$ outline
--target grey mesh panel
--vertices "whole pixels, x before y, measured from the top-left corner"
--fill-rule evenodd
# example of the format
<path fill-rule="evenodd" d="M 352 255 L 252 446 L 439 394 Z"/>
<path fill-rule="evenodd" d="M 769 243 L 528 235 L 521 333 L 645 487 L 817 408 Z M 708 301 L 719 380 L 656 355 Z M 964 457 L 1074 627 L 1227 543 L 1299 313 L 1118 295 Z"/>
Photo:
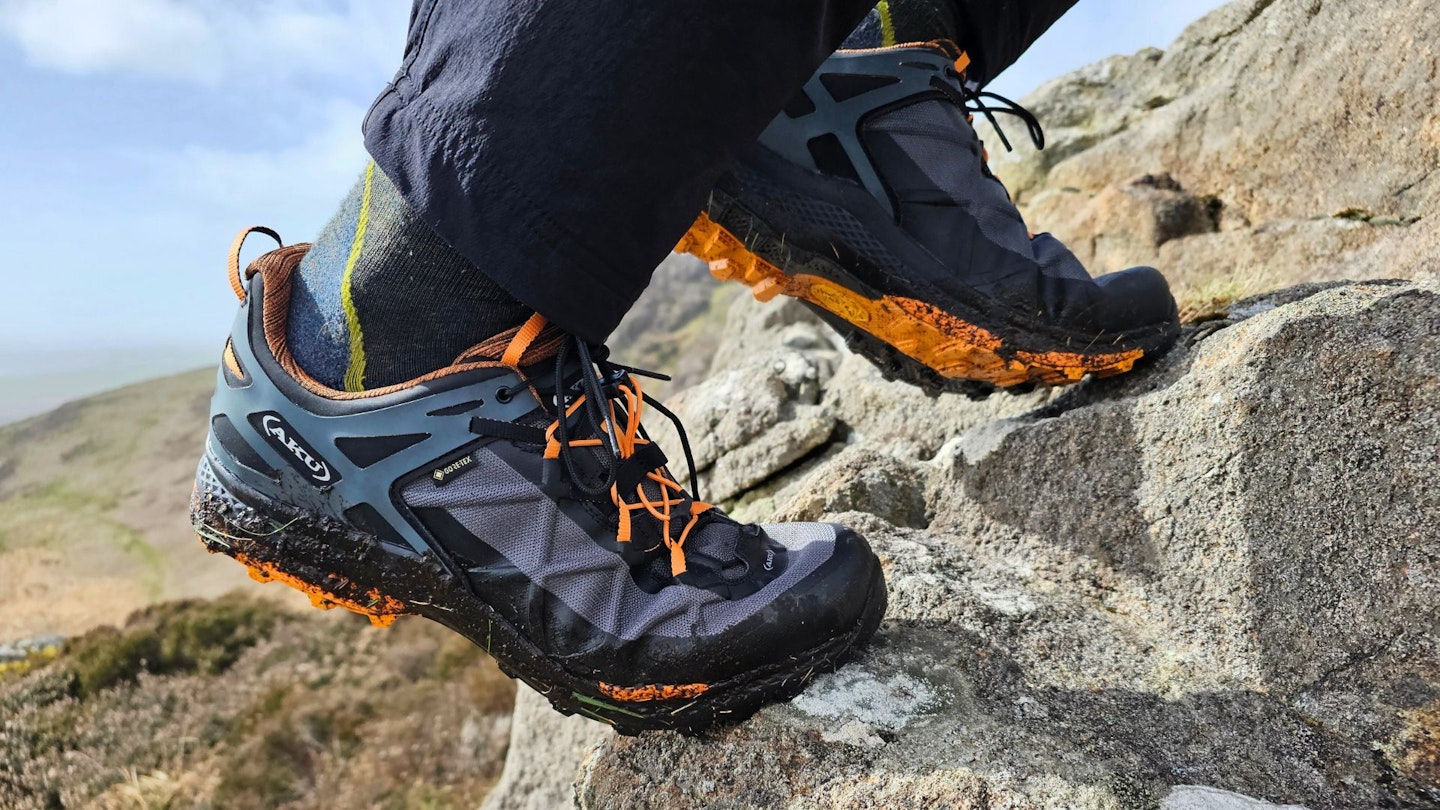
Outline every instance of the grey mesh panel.
<path fill-rule="evenodd" d="M 817 569 L 833 554 L 835 528 L 826 524 L 785 524 L 765 527 L 768 534 L 788 549 L 788 570 L 753 595 L 732 602 L 705 590 L 677 584 L 652 595 L 640 590 L 620 556 L 599 546 L 536 487 L 487 448 L 476 452 L 474 469 L 441 488 L 426 480 L 415 481 L 403 491 L 405 502 L 414 508 L 445 508 L 456 520 L 566 606 L 603 631 L 628 642 L 647 635 L 663 637 L 691 637 L 717 634 L 748 618 Z"/>
<path fill-rule="evenodd" d="M 865 126 L 865 132 L 885 132 L 906 146 L 904 150 L 927 181 L 919 191 L 940 190 L 955 202 L 962 202 L 975 194 L 975 179 L 981 147 L 963 111 L 948 101 L 931 100 L 916 102 L 872 118 Z M 895 191 L 902 199 L 917 190 L 892 183 Z M 972 159 L 967 160 L 962 153 L 969 153 Z"/>
<path fill-rule="evenodd" d="M 733 525 L 719 522 L 707 524 L 704 530 L 694 532 L 687 540 L 685 547 L 721 563 L 720 574 L 724 580 L 733 582 L 743 578 L 749 573 L 749 566 L 737 554 L 739 533 Z"/>
<path fill-rule="evenodd" d="M 1021 256 L 1034 259 L 1027 228 L 1002 184 L 988 178 L 978 137 L 960 108 L 946 101 L 934 100 L 920 102 L 884 114 L 866 124 L 866 133 L 885 133 L 907 158 L 905 168 L 923 174 L 923 183 L 911 178 L 916 188 L 907 188 L 895 183 L 901 172 L 886 172 L 900 201 L 917 192 L 930 196 L 938 190 L 967 211 L 989 241 Z"/>
<path fill-rule="evenodd" d="M 836 53 L 829 58 L 804 86 L 804 91 L 816 106 L 814 112 L 794 118 L 784 114 L 777 116 L 760 136 L 760 143 L 793 163 L 814 170 L 818 170 L 807 146 L 811 140 L 822 135 L 835 135 L 851 162 L 862 184 L 886 211 L 893 213 L 887 191 L 857 138 L 857 123 L 868 113 L 917 94 L 930 92 L 929 80 L 952 66 L 952 60 L 926 47 Z M 826 74 L 853 74 L 894 76 L 896 83 L 838 101 L 824 87 L 821 76 Z"/>

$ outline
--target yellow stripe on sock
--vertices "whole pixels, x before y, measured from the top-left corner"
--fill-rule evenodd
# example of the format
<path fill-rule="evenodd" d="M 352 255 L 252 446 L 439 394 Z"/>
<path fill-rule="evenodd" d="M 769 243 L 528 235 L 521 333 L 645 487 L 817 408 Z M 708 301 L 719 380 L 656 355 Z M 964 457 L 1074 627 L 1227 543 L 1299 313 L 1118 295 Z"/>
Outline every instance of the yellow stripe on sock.
<path fill-rule="evenodd" d="M 362 329 L 352 294 L 352 275 L 362 253 L 368 222 L 375 163 L 371 161 L 367 166 L 361 203 L 354 237 L 341 282 L 341 301 L 349 332 L 349 363 L 343 380 L 346 391 L 354 392 L 362 391 L 366 364 Z"/>
<path fill-rule="evenodd" d="M 878 0 L 876 7 L 880 20 L 882 37 L 882 47 L 890 47 L 896 45 L 896 37 L 890 7 L 888 0 Z"/>

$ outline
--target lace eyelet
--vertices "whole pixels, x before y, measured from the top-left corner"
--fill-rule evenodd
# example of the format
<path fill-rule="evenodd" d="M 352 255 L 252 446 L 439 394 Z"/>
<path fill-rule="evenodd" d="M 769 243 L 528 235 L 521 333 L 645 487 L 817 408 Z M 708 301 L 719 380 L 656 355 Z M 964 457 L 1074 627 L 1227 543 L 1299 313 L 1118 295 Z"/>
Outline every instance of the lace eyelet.
<path fill-rule="evenodd" d="M 508 387 L 502 387 L 495 392 L 495 401 L 500 404 L 507 404 L 513 400 L 514 396 L 514 392 Z"/>

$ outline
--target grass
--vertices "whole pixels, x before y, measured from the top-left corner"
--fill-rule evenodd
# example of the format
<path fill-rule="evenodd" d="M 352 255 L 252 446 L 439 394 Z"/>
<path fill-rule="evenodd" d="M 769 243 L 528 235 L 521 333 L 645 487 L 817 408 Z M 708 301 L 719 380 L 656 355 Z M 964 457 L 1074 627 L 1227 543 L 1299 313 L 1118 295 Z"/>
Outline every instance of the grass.
<path fill-rule="evenodd" d="M 427 621 L 405 619 L 383 632 L 347 612 L 295 614 L 249 596 L 164 603 L 136 613 L 122 627 L 95 630 L 0 673 L 0 715 L 6 719 L 0 745 L 0 806 L 17 810 L 63 806 L 110 808 L 289 808 L 374 807 L 401 810 L 474 808 L 498 778 L 506 747 L 515 686 L 490 659 L 461 637 Z"/>
<path fill-rule="evenodd" d="M 1181 322 L 1186 323 L 1196 323 L 1224 318 L 1236 302 L 1274 289 L 1278 283 L 1273 274 L 1263 268 L 1245 266 L 1235 268 L 1227 273 L 1209 277 L 1198 283 L 1178 283 L 1173 290 L 1179 308 Z"/>
<path fill-rule="evenodd" d="M 242 598 L 210 602 L 186 601 L 147 610 L 133 616 L 124 629 L 101 627 L 66 645 L 66 659 L 75 679 L 75 696 L 82 700 L 124 681 L 132 681 L 143 672 L 157 675 L 198 673 L 215 675 L 228 669 L 244 651 L 271 633 L 280 616 L 279 607 Z"/>
<path fill-rule="evenodd" d="M 195 775 L 182 772 L 177 778 L 164 771 L 157 770 L 143 775 L 132 769 L 126 769 L 123 774 L 124 781 L 101 798 L 95 806 L 101 810 L 172 810 L 186 805 L 185 798 L 197 791 L 199 781 Z"/>
<path fill-rule="evenodd" d="M 201 371 L 148 381 L 67 404 L 48 413 L 0 427 L 0 569 L 15 572 L 9 580 L 0 576 L 0 599 L 8 608 L 0 620 L 0 638 L 20 638 L 54 632 L 76 634 L 101 623 L 112 622 L 129 611 L 164 599 L 217 595 L 240 584 L 244 573 L 224 571 L 229 561 L 212 560 L 200 553 L 183 515 L 195 463 L 203 445 L 206 400 L 213 385 L 213 371 Z"/>
<path fill-rule="evenodd" d="M 36 490 L 0 501 L 0 553 L 31 547 L 56 549 L 110 547 L 124 554 L 135 565 L 131 575 L 141 582 L 152 601 L 160 598 L 169 560 L 139 532 L 112 516 L 115 503 L 114 497 L 87 494 L 76 490 L 63 481 L 53 481 Z M 87 552 L 85 559 L 94 562 L 95 556 Z"/>

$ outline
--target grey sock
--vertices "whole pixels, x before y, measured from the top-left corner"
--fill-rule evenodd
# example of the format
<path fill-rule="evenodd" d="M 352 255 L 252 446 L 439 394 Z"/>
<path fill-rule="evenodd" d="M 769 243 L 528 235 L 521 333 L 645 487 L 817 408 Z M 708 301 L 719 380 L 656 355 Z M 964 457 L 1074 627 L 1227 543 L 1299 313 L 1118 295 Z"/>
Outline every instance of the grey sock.
<path fill-rule="evenodd" d="M 372 162 L 299 266 L 293 289 L 287 331 L 290 348 L 301 368 L 331 388 L 354 391 L 401 383 L 451 364 L 466 349 L 495 334 L 522 323 L 532 313 L 448 245 L 420 219 Z"/>

